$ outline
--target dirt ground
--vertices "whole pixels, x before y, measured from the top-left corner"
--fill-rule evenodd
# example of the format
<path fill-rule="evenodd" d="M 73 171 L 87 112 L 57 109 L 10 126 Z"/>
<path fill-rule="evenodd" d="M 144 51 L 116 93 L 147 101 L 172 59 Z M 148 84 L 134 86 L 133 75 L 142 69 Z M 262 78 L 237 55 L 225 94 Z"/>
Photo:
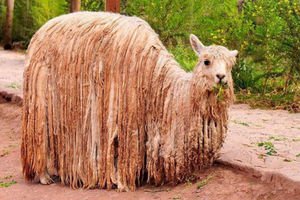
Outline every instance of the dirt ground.
<path fill-rule="evenodd" d="M 116 191 L 96 190 L 82 190 L 84 189 L 75 190 L 71 189 L 67 186 L 63 186 L 58 183 L 52 185 L 46 186 L 34 183 L 26 183 L 22 177 L 20 159 L 20 143 L 21 109 L 19 106 L 9 103 L 0 103 L 0 139 L 0 200 L 13 200 L 22 199 L 26 200 L 37 199 L 74 199 L 143 199 L 192 199 L 215 200 L 223 199 L 224 200 L 239 200 L 268 199 L 272 200 L 291 199 L 299 199 L 296 194 L 285 189 L 278 189 L 274 184 L 265 184 L 257 178 L 253 177 L 241 171 L 220 165 L 216 165 L 212 168 L 200 173 L 195 174 L 196 180 L 192 180 L 177 186 L 169 186 L 157 187 L 145 186 L 139 189 L 135 192 L 120 193 Z"/>
<path fill-rule="evenodd" d="M 0 91 L 4 89 L 5 89 L 5 91 L 21 94 L 23 76 L 24 64 L 25 57 L 24 53 L 13 52 L 9 51 L 4 51 L 0 46 Z"/>
<path fill-rule="evenodd" d="M 300 113 L 296 114 L 292 114 L 282 110 L 272 110 L 250 109 L 248 105 L 242 104 L 238 104 L 231 107 L 230 112 L 229 131 L 223 147 L 221 150 L 221 155 L 219 161 L 223 164 L 241 170 L 259 178 L 260 180 L 274 184 L 279 188 L 285 187 L 291 189 L 297 190 L 299 193 L 300 187 Z"/>

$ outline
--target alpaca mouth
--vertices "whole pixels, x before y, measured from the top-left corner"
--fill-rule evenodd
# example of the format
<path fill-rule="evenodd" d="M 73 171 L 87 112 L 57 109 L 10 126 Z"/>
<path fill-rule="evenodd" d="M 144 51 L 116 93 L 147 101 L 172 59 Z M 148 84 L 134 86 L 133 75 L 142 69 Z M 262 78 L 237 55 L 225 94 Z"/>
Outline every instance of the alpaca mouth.
<path fill-rule="evenodd" d="M 224 88 L 222 89 L 227 89 L 228 87 L 228 82 L 227 81 L 225 82 L 221 81 L 217 84 L 220 85 L 222 87 Z"/>
<path fill-rule="evenodd" d="M 224 99 L 224 95 L 228 88 L 229 88 L 227 82 L 225 83 L 221 83 L 223 82 L 216 84 L 213 88 L 213 92 L 216 97 L 218 101 L 223 101 Z"/>
<path fill-rule="evenodd" d="M 218 90 L 223 89 L 224 90 L 229 88 L 228 82 L 225 82 L 221 81 L 217 83 L 213 86 L 213 90 Z"/>

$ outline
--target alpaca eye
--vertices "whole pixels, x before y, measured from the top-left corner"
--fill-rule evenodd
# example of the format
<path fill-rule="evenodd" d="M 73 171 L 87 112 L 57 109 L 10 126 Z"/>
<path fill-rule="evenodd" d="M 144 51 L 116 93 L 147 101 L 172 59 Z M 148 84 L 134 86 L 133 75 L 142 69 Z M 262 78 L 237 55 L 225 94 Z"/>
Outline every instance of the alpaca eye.
<path fill-rule="evenodd" d="M 204 63 L 207 67 L 208 66 L 210 65 L 210 61 L 209 60 L 205 60 Z"/>

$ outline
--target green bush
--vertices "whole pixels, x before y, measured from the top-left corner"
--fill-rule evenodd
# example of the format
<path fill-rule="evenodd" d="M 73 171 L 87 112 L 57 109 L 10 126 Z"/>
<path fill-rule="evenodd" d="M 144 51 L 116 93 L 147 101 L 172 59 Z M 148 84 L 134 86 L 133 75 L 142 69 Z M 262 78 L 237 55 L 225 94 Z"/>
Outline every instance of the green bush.
<path fill-rule="evenodd" d="M 196 55 L 192 49 L 190 46 L 190 48 L 186 48 L 186 46 L 182 44 L 180 44 L 175 47 L 170 47 L 169 50 L 174 56 L 180 65 L 187 71 L 192 71 L 195 66 L 196 65 L 198 60 Z"/>
<path fill-rule="evenodd" d="M 191 0 L 184 1 L 180 0 L 128 0 L 126 2 L 126 6 L 122 11 L 128 15 L 133 15 L 138 16 L 146 20 L 155 30 L 159 35 L 164 44 L 168 46 L 174 46 L 183 40 L 183 41 L 187 41 L 188 36 L 189 32 L 193 32 L 193 15 L 197 10 L 200 0 L 191 1 Z"/>
<path fill-rule="evenodd" d="M 81 0 L 81 10 L 90 11 L 96 11 L 103 10 L 104 8 L 104 1 L 102 0 Z"/>
<path fill-rule="evenodd" d="M 13 35 L 13 41 L 22 41 L 25 43 L 26 47 L 32 36 L 42 25 L 53 17 L 58 16 L 67 12 L 68 8 L 67 2 L 64 0 L 54 0 L 56 1 L 48 0 L 19 0 L 15 2 L 14 14 Z"/>

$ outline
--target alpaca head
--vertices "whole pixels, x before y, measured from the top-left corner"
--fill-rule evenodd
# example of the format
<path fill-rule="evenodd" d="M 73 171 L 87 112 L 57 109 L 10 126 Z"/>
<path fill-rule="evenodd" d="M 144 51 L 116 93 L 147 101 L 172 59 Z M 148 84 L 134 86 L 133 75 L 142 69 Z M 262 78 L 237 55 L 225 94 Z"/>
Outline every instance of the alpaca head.
<path fill-rule="evenodd" d="M 237 50 L 230 51 L 225 47 L 216 45 L 208 46 L 204 46 L 195 35 L 191 34 L 190 37 L 191 46 L 197 55 L 199 59 L 199 61 L 196 67 L 194 72 L 197 77 L 202 77 L 201 81 L 205 81 L 206 88 L 210 90 L 219 85 L 228 85 L 232 88 L 232 80 L 231 71 L 236 59 L 238 52 Z"/>

